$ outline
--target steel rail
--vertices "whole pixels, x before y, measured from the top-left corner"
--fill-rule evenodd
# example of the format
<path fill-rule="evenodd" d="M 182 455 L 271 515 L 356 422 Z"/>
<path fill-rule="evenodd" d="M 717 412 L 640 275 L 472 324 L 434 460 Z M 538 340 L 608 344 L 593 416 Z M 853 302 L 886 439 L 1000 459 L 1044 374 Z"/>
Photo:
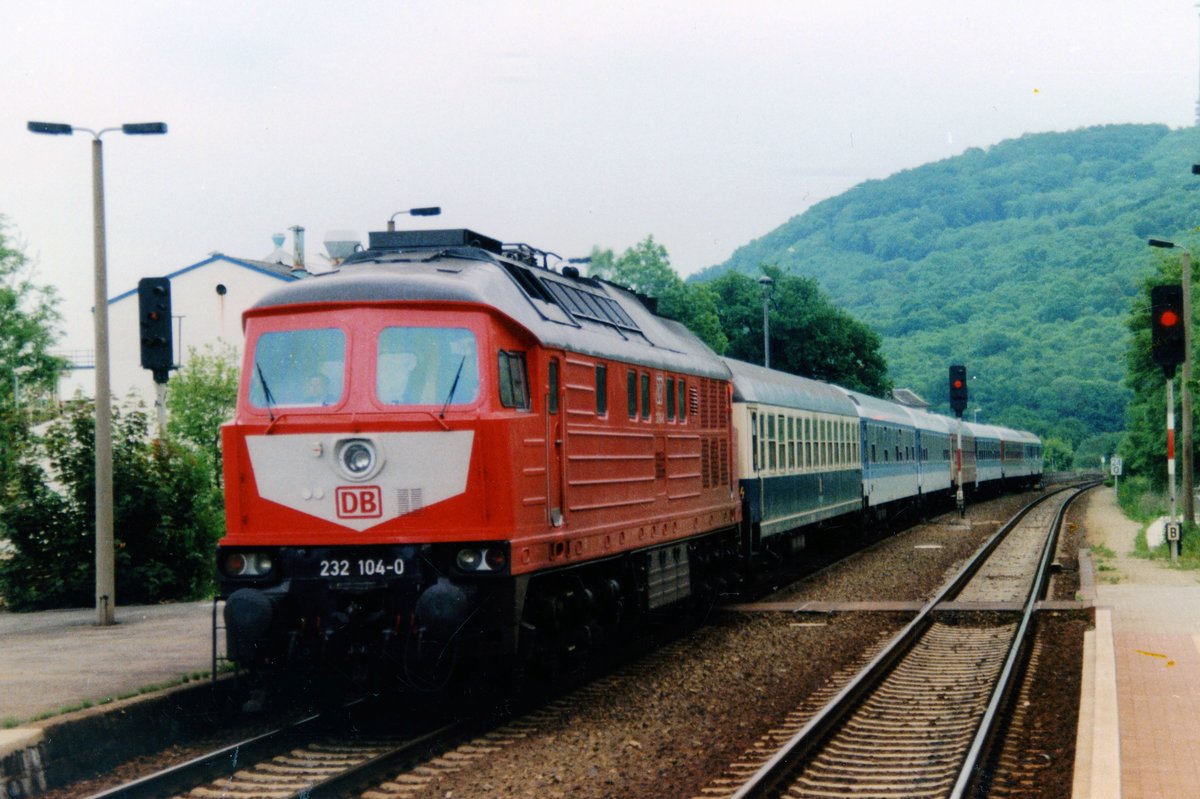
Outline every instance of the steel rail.
<path fill-rule="evenodd" d="M 190 789 L 228 774 L 237 769 L 239 762 L 265 760 L 286 751 L 294 745 L 297 739 L 311 736 L 319 727 L 321 719 L 320 715 L 311 715 L 287 726 L 222 748 L 185 762 L 92 795 L 86 799 L 152 799 Z"/>
<path fill-rule="evenodd" d="M 745 799 L 765 793 L 799 763 L 807 758 L 850 713 L 863 697 L 873 689 L 896 662 L 911 649 L 928 627 L 935 608 L 960 591 L 982 567 L 990 555 L 1031 510 L 1067 488 L 1048 493 L 1032 501 L 1022 508 L 999 530 L 995 533 L 942 589 L 920 609 L 912 621 L 893 637 L 878 654 L 811 719 L 731 795 L 728 799 Z"/>
<path fill-rule="evenodd" d="M 399 762 L 438 745 L 450 738 L 464 735 L 465 726 L 464 722 L 452 722 L 407 741 L 388 751 L 321 781 L 300 789 L 287 799 L 332 799 L 343 796 L 362 786 L 385 781 Z"/>
<path fill-rule="evenodd" d="M 963 799 L 982 774 L 981 761 L 988 756 L 993 742 L 998 734 L 1003 709 L 1008 707 L 1008 701 L 1016 684 L 1015 676 L 1019 666 L 1024 662 L 1028 646 L 1030 629 L 1037 603 L 1042 597 L 1048 585 L 1050 568 L 1057 550 L 1059 533 L 1068 508 L 1078 497 L 1099 483 L 1093 483 L 1079 488 L 1060 507 L 1050 527 L 1037 570 L 1023 609 L 1022 618 L 1004 666 L 955 783 L 949 799 Z"/>

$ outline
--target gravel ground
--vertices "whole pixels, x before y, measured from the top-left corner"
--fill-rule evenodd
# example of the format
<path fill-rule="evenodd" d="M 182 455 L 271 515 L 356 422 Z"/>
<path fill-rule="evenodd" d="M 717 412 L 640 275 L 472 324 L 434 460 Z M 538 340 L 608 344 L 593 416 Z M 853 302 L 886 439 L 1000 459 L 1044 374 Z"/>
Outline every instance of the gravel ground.
<path fill-rule="evenodd" d="M 777 601 L 803 600 L 812 601 L 923 601 L 929 599 L 991 535 L 1018 510 L 1034 498 L 1037 494 L 1027 493 L 999 498 L 989 502 L 968 506 L 965 518 L 960 518 L 956 512 L 942 514 L 881 541 L 789 588 L 779 591 L 769 599 Z"/>
<path fill-rule="evenodd" d="M 414 796 L 423 799 L 492 799 L 496 796 L 587 799 L 613 797 L 691 797 L 839 667 L 874 649 L 904 620 L 881 614 L 842 616 L 818 627 L 794 621 L 788 614 L 722 614 L 714 623 L 604 679 L 601 697 L 592 692 L 549 724 L 541 724 L 532 735 L 504 749 L 477 768 L 439 778 Z"/>

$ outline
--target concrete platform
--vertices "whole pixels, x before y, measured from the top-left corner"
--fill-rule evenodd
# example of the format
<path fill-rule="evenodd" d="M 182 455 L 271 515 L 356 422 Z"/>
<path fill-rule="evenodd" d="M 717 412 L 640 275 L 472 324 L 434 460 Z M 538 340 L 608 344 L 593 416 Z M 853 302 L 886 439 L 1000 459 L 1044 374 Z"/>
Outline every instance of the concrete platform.
<path fill-rule="evenodd" d="M 212 601 L 146 606 L 117 607 L 115 614 L 117 625 L 97 627 L 94 610 L 68 610 L 33 613 L 0 613 L 0 723 L 7 726 L 82 705 L 126 696 L 150 686 L 178 683 L 182 677 L 211 670 L 212 642 L 211 631 Z"/>
<path fill-rule="evenodd" d="M 190 725 L 207 712 L 212 697 L 207 680 L 195 678 L 210 671 L 212 655 L 212 601 L 117 608 L 115 626 L 97 627 L 94 609 L 19 614 L 0 611 L 0 796 L 32 796 L 42 791 L 179 739 Z"/>
<path fill-rule="evenodd" d="M 1074 797 L 1141 799 L 1200 796 L 1200 574 L 1128 557 L 1140 528 L 1117 513 L 1111 488 L 1090 492 L 1086 513 L 1087 540 L 1093 545 L 1103 544 L 1111 554 L 1081 553 L 1081 565 L 1090 557 L 1103 563 L 1092 579 L 1096 609 L 1096 626 L 1088 641 L 1076 758 Z"/>

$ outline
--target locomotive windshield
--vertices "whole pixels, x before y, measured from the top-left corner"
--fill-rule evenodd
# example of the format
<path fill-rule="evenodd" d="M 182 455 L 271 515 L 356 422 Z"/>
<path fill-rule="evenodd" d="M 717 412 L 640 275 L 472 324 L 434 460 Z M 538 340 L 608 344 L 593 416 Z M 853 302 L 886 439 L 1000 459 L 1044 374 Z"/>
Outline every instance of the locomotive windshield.
<path fill-rule="evenodd" d="M 254 356 L 254 371 L 251 376 L 249 398 L 253 406 L 267 409 L 280 406 L 319 406 L 334 404 L 341 398 L 343 391 L 346 339 L 343 330 L 335 329 L 308 329 L 265 333 L 258 339 Z"/>
<path fill-rule="evenodd" d="M 454 406 L 473 403 L 477 399 L 479 388 L 478 356 L 475 336 L 470 330 L 461 328 L 406 327 L 388 327 L 381 332 L 378 345 L 377 388 L 378 399 L 386 404 Z"/>

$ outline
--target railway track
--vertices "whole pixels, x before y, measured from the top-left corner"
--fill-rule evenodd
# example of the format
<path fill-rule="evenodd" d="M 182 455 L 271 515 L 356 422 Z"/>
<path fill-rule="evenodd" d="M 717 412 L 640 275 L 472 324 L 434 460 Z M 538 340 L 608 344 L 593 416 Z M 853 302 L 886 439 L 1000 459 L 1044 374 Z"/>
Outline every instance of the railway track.
<path fill-rule="evenodd" d="M 469 719 L 440 726 L 429 725 L 414 733 L 389 735 L 360 735 L 345 731 L 358 725 L 341 721 L 336 729 L 316 715 L 292 725 L 222 749 L 123 785 L 92 795 L 87 799 L 319 799 L 360 795 L 365 799 L 403 799 L 425 790 L 430 783 L 471 766 L 550 725 L 562 724 L 580 704 L 595 700 L 614 690 L 618 677 L 603 677 L 525 713 L 520 708 L 487 721 Z M 379 723 L 367 721 L 366 730 Z"/>
<path fill-rule="evenodd" d="M 1054 555 L 1058 529 L 1067 506 L 1084 488 L 1051 494 L 1028 505 L 1006 524 L 878 655 L 820 709 L 801 707 L 699 794 L 706 799 L 774 796 L 797 797 L 963 797 L 986 781 L 993 740 L 1025 654 L 1035 606 L 1044 589 Z"/>

